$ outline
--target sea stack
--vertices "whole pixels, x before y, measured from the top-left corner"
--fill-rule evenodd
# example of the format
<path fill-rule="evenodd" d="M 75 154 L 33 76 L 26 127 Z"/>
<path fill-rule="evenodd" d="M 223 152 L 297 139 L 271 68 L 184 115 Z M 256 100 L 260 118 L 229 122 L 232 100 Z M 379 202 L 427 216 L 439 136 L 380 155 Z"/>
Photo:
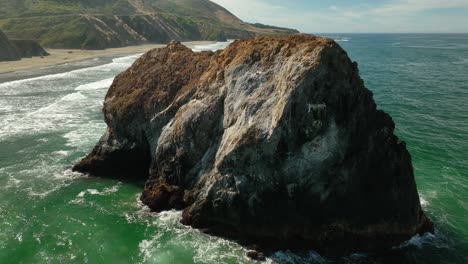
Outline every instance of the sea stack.
<path fill-rule="evenodd" d="M 432 224 L 422 211 L 415 183 L 410 155 L 404 143 L 394 135 L 395 124 L 390 116 L 377 108 L 372 95 L 359 76 L 357 64 L 352 62 L 342 48 L 332 40 L 308 35 L 293 35 L 278 37 L 265 37 L 235 41 L 222 51 L 196 53 L 175 41 L 165 48 L 151 50 L 138 59 L 129 69 L 117 76 L 106 96 L 103 112 L 108 129 L 91 153 L 75 166 L 74 170 L 99 176 L 132 178 L 147 178 L 141 200 L 154 211 L 183 209 L 183 223 L 216 235 L 230 238 L 261 249 L 312 249 L 327 255 L 344 255 L 359 251 L 374 252 L 391 248 L 419 233 L 431 231 Z"/>

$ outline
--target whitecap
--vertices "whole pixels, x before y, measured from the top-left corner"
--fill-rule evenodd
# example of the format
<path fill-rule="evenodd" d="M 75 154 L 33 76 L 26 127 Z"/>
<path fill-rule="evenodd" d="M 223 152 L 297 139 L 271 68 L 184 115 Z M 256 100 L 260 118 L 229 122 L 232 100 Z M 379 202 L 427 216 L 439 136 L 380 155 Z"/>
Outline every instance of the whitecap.
<path fill-rule="evenodd" d="M 332 36 L 328 38 L 332 38 L 334 41 L 339 42 L 348 42 L 352 39 L 348 37 L 338 36 Z"/>
<path fill-rule="evenodd" d="M 426 208 L 427 207 L 429 203 L 428 202 L 424 197 L 420 196 L 420 203 L 423 208 Z"/>
<path fill-rule="evenodd" d="M 231 41 L 225 42 L 218 42 L 209 44 L 197 45 L 190 46 L 190 47 L 194 52 L 209 51 L 215 51 L 223 49 L 233 42 L 232 39 Z"/>
<path fill-rule="evenodd" d="M 92 195 L 99 195 L 100 193 L 98 190 L 94 189 L 87 189 L 86 192 Z"/>
<path fill-rule="evenodd" d="M 111 70 L 115 70 L 120 71 L 125 69 L 129 67 L 141 54 L 136 54 L 127 56 L 113 59 L 112 62 L 107 64 L 79 69 L 68 72 L 55 74 L 46 75 L 32 78 L 7 82 L 0 84 L 0 89 L 5 87 L 18 86 L 25 83 L 33 83 L 39 81 L 48 81 L 60 79 L 79 79 L 84 75 L 88 75 L 89 73 L 104 72 L 108 72 Z"/>
<path fill-rule="evenodd" d="M 89 83 L 78 86 L 75 90 L 78 91 L 84 91 L 101 89 L 108 88 L 112 83 L 114 79 L 114 77 L 94 82 Z"/>
<path fill-rule="evenodd" d="M 59 156 L 67 156 L 69 155 L 69 151 L 61 150 L 60 151 L 56 151 L 52 153 Z"/>
<path fill-rule="evenodd" d="M 149 212 L 151 211 L 138 200 L 137 205 L 140 208 L 134 213 L 127 213 L 125 216 L 130 223 L 141 222 L 157 227 L 157 232 L 147 234 L 147 238 L 140 241 L 139 245 L 140 257 L 143 263 L 166 263 L 170 256 L 166 255 L 169 249 L 175 246 L 194 252 L 193 259 L 193 263 L 257 263 L 247 257 L 247 250 L 235 242 L 221 238 L 207 235 L 196 229 L 181 224 L 180 221 L 183 212 L 174 210 L 162 212 L 157 214 Z M 162 243 L 160 237 L 169 233 L 172 240 Z M 273 263 L 271 259 L 267 259 L 267 263 Z"/>
<path fill-rule="evenodd" d="M 117 192 L 122 185 L 123 184 L 119 182 L 119 183 L 111 187 L 104 188 L 102 191 L 100 191 L 96 189 L 88 189 L 84 191 L 82 191 L 76 196 L 80 198 L 85 196 L 86 194 L 93 195 L 104 196 Z"/>
<path fill-rule="evenodd" d="M 60 99 L 63 101 L 74 101 L 83 100 L 87 98 L 86 96 L 79 92 L 77 92 L 75 93 L 69 94 L 65 96 L 62 98 Z"/>
<path fill-rule="evenodd" d="M 2 88 L 14 86 L 22 87 L 19 85 L 26 83 L 32 83 L 39 80 L 45 80 L 62 79 L 75 77 L 75 75 L 74 71 L 70 71 L 72 72 L 68 72 L 56 74 L 46 75 L 38 77 L 31 78 L 13 81 L 8 82 L 0 83 L 0 89 Z"/>
<path fill-rule="evenodd" d="M 62 136 L 66 141 L 66 146 L 78 148 L 83 151 L 88 150 L 88 148 L 96 143 L 104 132 L 106 126 L 104 122 L 100 121 L 90 121 L 85 125 L 81 125 L 75 128 Z"/>
<path fill-rule="evenodd" d="M 114 62 L 112 63 L 121 64 L 131 64 L 142 55 L 143 55 L 143 53 L 140 53 L 136 54 L 128 56 L 116 58 L 112 60 Z"/>
<path fill-rule="evenodd" d="M 34 190 L 33 187 L 24 188 L 23 191 L 27 192 L 28 196 L 33 197 L 43 198 L 63 188 L 68 186 L 73 183 L 75 179 L 86 177 L 86 175 L 76 172 L 74 172 L 70 169 L 60 172 L 53 173 L 52 177 L 50 177 L 50 171 L 48 167 L 44 168 L 40 167 L 42 168 L 38 173 L 38 169 L 33 169 L 26 172 L 29 174 L 33 174 L 42 175 L 48 179 L 46 179 L 48 187 L 38 187 L 38 190 Z M 36 177 L 35 181 L 39 180 Z M 51 180 L 55 180 L 55 182 Z"/>
<path fill-rule="evenodd" d="M 422 235 L 417 234 L 417 235 L 414 236 L 409 240 L 403 243 L 398 247 L 403 248 L 410 246 L 414 246 L 418 248 L 422 248 L 425 244 L 435 244 L 432 242 L 436 239 L 435 235 L 432 234 L 428 232 Z"/>
<path fill-rule="evenodd" d="M 347 38 L 338 38 L 340 39 L 335 39 L 336 42 L 348 42 L 351 40 Z"/>

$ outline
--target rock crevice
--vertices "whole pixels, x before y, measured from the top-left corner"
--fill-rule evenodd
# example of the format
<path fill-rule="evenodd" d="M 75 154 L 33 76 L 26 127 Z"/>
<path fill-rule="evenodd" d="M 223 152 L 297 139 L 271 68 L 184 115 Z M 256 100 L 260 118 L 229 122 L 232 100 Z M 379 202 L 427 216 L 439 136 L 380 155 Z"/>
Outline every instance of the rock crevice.
<path fill-rule="evenodd" d="M 389 115 L 377 109 L 371 93 L 360 78 L 356 63 L 351 62 L 344 50 L 332 40 L 305 35 L 282 36 L 235 41 L 223 51 L 195 53 L 175 41 L 165 48 L 149 51 L 115 79 L 105 99 L 104 114 L 108 130 L 91 154 L 75 166 L 75 170 L 99 175 L 131 177 L 146 174 L 148 178 L 141 198 L 152 210 L 184 209 L 182 223 L 219 235 L 273 249 L 313 248 L 326 254 L 345 254 L 357 251 L 377 251 L 392 247 L 420 232 L 430 231 L 431 225 L 421 208 L 414 178 L 410 155 L 405 146 L 394 134 L 395 124 Z"/>

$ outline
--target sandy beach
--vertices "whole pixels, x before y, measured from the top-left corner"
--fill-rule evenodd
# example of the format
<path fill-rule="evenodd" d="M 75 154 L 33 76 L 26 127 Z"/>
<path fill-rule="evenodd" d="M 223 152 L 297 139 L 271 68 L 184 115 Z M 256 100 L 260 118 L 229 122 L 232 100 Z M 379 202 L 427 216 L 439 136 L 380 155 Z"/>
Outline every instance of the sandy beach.
<path fill-rule="evenodd" d="M 130 46 L 119 48 L 113 48 L 102 50 L 89 50 L 67 49 L 45 49 L 51 55 L 43 57 L 24 58 L 18 61 L 0 62 L 0 74 L 29 70 L 38 69 L 55 65 L 86 60 L 99 57 L 106 57 L 131 54 L 139 53 L 143 53 L 151 49 L 165 47 L 167 44 L 145 44 L 147 45 Z M 209 41 L 192 41 L 190 42 L 183 42 L 184 45 L 188 46 L 209 44 L 215 42 Z"/>

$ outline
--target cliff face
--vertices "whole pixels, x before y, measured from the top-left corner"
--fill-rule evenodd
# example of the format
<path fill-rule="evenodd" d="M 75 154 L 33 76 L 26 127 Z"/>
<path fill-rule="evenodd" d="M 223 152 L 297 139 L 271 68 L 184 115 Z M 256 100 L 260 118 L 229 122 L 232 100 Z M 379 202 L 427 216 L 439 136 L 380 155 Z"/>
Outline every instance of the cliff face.
<path fill-rule="evenodd" d="M 132 45 L 143 43 L 167 43 L 172 40 L 221 40 L 251 37 L 259 35 L 278 35 L 296 33 L 297 31 L 288 29 L 261 25 L 253 25 L 242 21 L 220 6 L 208 0 L 155 0 L 151 1 L 133 0 L 108 0 L 92 1 L 84 0 L 64 1 L 60 0 L 38 1 L 14 0 L 0 0 L 0 28 L 15 38 L 24 38 L 37 39 L 44 47 L 59 48 L 99 49 Z"/>
<path fill-rule="evenodd" d="M 405 146 L 393 133 L 395 125 L 390 116 L 376 108 L 371 92 L 365 88 L 359 76 L 357 66 L 337 44 L 329 39 L 303 35 L 294 35 L 289 37 L 261 38 L 237 41 L 222 51 L 195 53 L 178 43 L 172 43 L 166 48 L 149 51 L 115 79 L 106 97 L 103 111 L 108 130 L 90 154 L 75 166 L 74 170 L 103 176 L 132 178 L 148 177 L 141 200 L 153 210 L 184 209 L 182 223 L 213 233 L 265 248 L 312 248 L 326 254 L 345 254 L 358 251 L 377 251 L 397 245 L 417 233 L 431 230 L 431 224 L 421 209 L 414 179 L 410 155 Z"/>
<path fill-rule="evenodd" d="M 0 61 L 11 61 L 18 60 L 21 58 L 16 49 L 6 36 L 1 30 L 0 32 Z"/>

